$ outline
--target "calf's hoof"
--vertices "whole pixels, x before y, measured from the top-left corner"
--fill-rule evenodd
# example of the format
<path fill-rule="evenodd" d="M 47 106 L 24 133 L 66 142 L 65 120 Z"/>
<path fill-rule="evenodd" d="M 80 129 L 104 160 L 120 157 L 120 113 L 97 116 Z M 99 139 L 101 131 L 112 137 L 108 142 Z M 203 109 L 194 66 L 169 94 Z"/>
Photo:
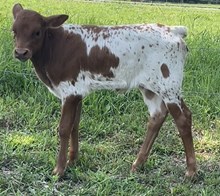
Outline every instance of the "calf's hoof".
<path fill-rule="evenodd" d="M 136 160 L 132 165 L 131 170 L 129 170 L 133 173 L 136 172 L 137 168 L 137 165 Z"/>
<path fill-rule="evenodd" d="M 187 170 L 185 174 L 185 177 L 190 179 L 194 178 L 195 175 L 196 177 L 197 171 L 197 167 L 195 162 L 191 163 L 187 168 Z"/>
<path fill-rule="evenodd" d="M 189 179 L 191 179 L 195 177 L 196 175 L 196 170 L 187 170 L 185 174 L 185 177 Z"/>
<path fill-rule="evenodd" d="M 63 168 L 56 166 L 53 171 L 53 175 L 58 175 L 56 176 L 62 177 L 64 175 L 65 169 L 66 168 Z"/>

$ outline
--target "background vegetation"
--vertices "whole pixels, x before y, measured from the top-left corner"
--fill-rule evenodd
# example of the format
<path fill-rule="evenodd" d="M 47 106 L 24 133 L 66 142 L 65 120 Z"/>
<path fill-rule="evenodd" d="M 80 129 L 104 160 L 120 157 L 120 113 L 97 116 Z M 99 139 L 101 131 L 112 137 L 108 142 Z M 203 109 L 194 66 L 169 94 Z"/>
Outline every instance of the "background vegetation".
<path fill-rule="evenodd" d="M 220 15 L 220 7 L 202 8 L 173 5 L 146 4 L 102 3 L 75 2 L 68 0 L 19 0 L 23 7 L 36 10 L 46 15 L 65 13 L 70 15 L 68 23 L 85 24 L 111 25 L 139 23 L 161 23 L 171 25 L 186 25 L 189 29 L 189 34 L 186 40 L 188 44 L 190 51 L 187 63 L 185 67 L 185 76 L 183 90 L 184 97 L 193 113 L 193 131 L 196 154 L 198 160 L 199 170 L 197 177 L 192 181 L 184 180 L 185 164 L 185 158 L 181 141 L 172 120 L 168 119 L 164 125 L 159 136 L 154 145 L 148 161 L 134 175 L 129 172 L 131 164 L 135 158 L 144 137 L 148 113 L 139 92 L 135 90 L 122 95 L 107 91 L 96 92 L 84 99 L 82 118 L 80 126 L 80 157 L 75 167 L 68 169 L 64 178 L 60 180 L 50 174 L 55 164 L 58 143 L 57 134 L 57 127 L 60 115 L 60 101 L 51 95 L 48 91 L 36 77 L 30 62 L 21 63 L 14 59 L 12 54 L 13 48 L 13 42 L 10 30 L 13 18 L 11 12 L 15 0 L 2 0 L 0 7 L 0 170 L 0 195 L 152 195 L 219 195 L 220 173 L 220 85 L 219 81 L 220 71 L 220 31 L 219 27 Z"/>
<path fill-rule="evenodd" d="M 169 2 L 176 3 L 187 3 L 194 4 L 192 3 L 197 4 L 220 4 L 220 0 L 126 0 L 124 1 L 140 2 L 148 2 L 159 3 L 157 2 L 165 3 Z"/>

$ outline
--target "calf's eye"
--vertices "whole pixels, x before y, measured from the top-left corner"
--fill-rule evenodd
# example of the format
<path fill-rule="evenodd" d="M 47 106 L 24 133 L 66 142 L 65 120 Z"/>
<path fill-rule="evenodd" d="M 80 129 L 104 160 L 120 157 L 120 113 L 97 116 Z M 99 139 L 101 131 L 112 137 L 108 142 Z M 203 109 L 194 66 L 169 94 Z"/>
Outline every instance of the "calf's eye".
<path fill-rule="evenodd" d="M 32 36 L 37 38 L 41 36 L 41 31 L 37 31 L 33 33 Z"/>
<path fill-rule="evenodd" d="M 38 31 L 34 34 L 38 37 L 40 36 L 40 31 Z"/>

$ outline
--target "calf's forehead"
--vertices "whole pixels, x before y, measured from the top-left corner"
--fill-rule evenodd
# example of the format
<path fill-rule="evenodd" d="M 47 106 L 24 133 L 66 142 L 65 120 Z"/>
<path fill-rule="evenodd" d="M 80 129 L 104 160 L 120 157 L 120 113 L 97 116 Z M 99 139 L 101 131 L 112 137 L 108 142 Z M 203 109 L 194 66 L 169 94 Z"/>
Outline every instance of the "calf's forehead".
<path fill-rule="evenodd" d="M 20 12 L 17 16 L 14 21 L 13 28 L 25 29 L 28 28 L 39 28 L 43 26 L 45 22 L 44 21 L 43 16 L 42 16 L 38 13 L 33 11 L 25 10 L 24 10 Z"/>

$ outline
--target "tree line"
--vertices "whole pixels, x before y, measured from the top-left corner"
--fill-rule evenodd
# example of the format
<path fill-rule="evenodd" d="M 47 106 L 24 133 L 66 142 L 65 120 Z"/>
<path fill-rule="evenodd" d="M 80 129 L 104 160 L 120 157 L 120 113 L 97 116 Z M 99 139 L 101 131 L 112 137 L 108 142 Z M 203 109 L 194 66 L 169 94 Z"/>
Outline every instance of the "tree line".
<path fill-rule="evenodd" d="M 204 4 L 220 4 L 220 0 L 131 0 L 134 2 L 164 2 L 179 3 L 189 3 Z"/>

